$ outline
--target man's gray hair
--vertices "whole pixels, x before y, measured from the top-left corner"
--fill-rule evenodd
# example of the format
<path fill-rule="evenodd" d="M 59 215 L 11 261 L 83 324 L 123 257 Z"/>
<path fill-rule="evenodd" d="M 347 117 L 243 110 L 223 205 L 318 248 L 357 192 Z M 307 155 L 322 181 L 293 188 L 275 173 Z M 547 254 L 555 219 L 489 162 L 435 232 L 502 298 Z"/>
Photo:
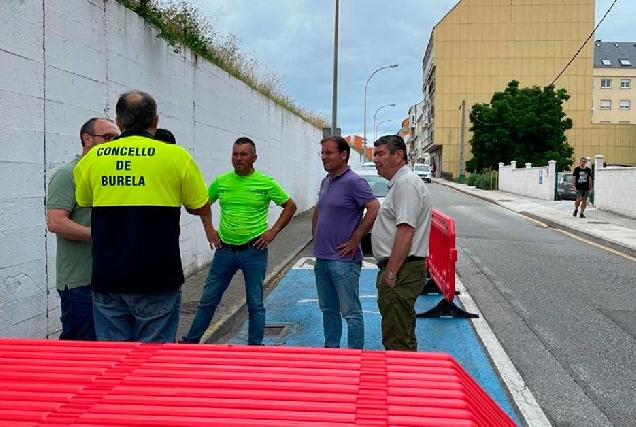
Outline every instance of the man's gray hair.
<path fill-rule="evenodd" d="M 137 90 L 134 90 L 121 94 L 116 105 L 116 114 L 121 123 L 122 130 L 131 130 L 135 131 L 146 130 L 152 126 L 154 120 L 157 115 L 157 104 L 153 97 L 147 93 Z"/>
<path fill-rule="evenodd" d="M 375 147 L 382 145 L 386 145 L 390 153 L 394 155 L 397 150 L 403 150 L 403 159 L 405 163 L 408 163 L 407 152 L 406 146 L 404 141 L 402 137 L 398 135 L 384 135 L 374 142 Z"/>

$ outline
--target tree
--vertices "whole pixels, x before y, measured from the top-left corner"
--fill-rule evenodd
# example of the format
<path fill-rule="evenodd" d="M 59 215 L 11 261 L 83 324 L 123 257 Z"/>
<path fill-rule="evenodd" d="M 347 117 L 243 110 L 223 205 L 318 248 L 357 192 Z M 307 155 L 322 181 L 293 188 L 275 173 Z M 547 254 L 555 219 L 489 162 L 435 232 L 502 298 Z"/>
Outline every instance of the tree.
<path fill-rule="evenodd" d="M 470 171 L 481 171 L 485 169 L 497 169 L 499 162 L 509 163 L 514 160 L 519 164 L 547 165 L 549 160 L 555 160 L 557 171 L 569 170 L 573 162 L 573 149 L 568 143 L 564 132 L 573 126 L 572 120 L 563 112 L 563 103 L 571 97 L 564 88 L 555 91 L 554 84 L 541 89 L 537 86 L 530 88 L 519 88 L 519 81 L 511 80 L 504 92 L 496 92 L 492 97 L 490 104 L 473 104 L 470 115 L 472 138 L 470 142 L 473 158 L 465 164 Z"/>

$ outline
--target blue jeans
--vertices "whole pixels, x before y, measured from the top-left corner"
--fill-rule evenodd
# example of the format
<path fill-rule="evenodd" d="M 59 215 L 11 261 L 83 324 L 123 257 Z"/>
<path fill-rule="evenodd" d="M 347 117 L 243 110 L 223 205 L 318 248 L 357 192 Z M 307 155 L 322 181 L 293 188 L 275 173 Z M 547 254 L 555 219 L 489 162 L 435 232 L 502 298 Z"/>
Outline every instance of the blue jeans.
<path fill-rule="evenodd" d="M 95 332 L 99 341 L 127 341 L 165 343 L 174 343 L 176 336 L 179 318 L 181 301 L 181 288 L 175 291 L 147 294 L 102 293 L 93 292 L 95 324 Z"/>
<path fill-rule="evenodd" d="M 183 338 L 183 342 L 198 343 L 209 326 L 224 293 L 236 272 L 241 269 L 244 278 L 246 293 L 246 300 L 248 308 L 248 345 L 260 345 L 263 339 L 265 323 L 265 309 L 263 303 L 264 282 L 267 266 L 267 259 L 268 253 L 267 249 L 262 250 L 251 247 L 245 250 L 235 251 L 225 248 L 217 249 L 210 265 L 208 275 L 205 282 L 200 302 L 188 333 Z"/>
<path fill-rule="evenodd" d="M 90 284 L 70 289 L 67 288 L 63 291 L 58 291 L 61 301 L 61 315 L 62 329 L 59 340 L 75 340 L 96 341 L 93 312 L 93 302 L 91 288 Z"/>
<path fill-rule="evenodd" d="M 340 347 L 342 332 L 342 318 L 346 319 L 348 331 L 348 347 L 359 349 L 364 348 L 364 323 L 361 304 L 359 296 L 359 282 L 361 267 L 361 262 L 336 261 L 320 259 L 316 259 L 314 269 L 320 310 L 323 314 L 323 324 L 325 339 L 325 347 L 332 348 Z"/>

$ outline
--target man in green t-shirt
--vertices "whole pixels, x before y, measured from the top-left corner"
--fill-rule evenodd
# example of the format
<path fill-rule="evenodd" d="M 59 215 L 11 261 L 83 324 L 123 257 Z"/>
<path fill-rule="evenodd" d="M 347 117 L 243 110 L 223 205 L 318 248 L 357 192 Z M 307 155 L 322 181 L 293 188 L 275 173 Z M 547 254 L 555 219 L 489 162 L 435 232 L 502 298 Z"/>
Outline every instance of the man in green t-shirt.
<path fill-rule="evenodd" d="M 56 285 L 61 301 L 61 312 L 62 330 L 59 339 L 80 340 L 96 340 L 95 336 L 91 290 L 91 209 L 79 207 L 75 197 L 75 182 L 73 176 L 73 170 L 80 159 L 96 145 L 113 140 L 119 134 L 119 130 L 110 120 L 102 118 L 91 118 L 80 128 L 80 139 L 82 146 L 82 153 L 56 171 L 49 182 L 47 198 L 47 222 L 48 230 L 57 234 Z"/>
<path fill-rule="evenodd" d="M 262 345 L 265 322 L 265 310 L 263 304 L 263 287 L 267 264 L 267 246 L 289 222 L 297 209 L 294 201 L 273 178 L 255 170 L 254 163 L 257 159 L 255 143 L 250 139 L 242 136 L 234 142 L 232 150 L 232 163 L 234 170 L 220 175 L 209 185 L 208 193 L 211 204 L 219 200 L 221 211 L 219 230 L 206 230 L 209 239 L 217 250 L 211 263 L 199 305 L 189 332 L 179 341 L 183 343 L 199 343 L 210 323 L 223 294 L 237 271 L 241 270 L 244 276 L 248 311 L 248 345 Z M 272 227 L 268 229 L 268 213 L 270 201 L 283 208 L 279 217 Z"/>

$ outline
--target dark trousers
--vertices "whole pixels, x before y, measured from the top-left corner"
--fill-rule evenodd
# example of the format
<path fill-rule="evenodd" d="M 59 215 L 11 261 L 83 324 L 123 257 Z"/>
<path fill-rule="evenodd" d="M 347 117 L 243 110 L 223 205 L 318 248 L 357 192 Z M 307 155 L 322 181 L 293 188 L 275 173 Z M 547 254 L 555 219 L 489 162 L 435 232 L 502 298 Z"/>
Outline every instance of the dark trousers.
<path fill-rule="evenodd" d="M 91 289 L 90 285 L 69 289 L 67 288 L 63 291 L 58 291 L 61 301 L 61 313 L 62 331 L 59 338 L 61 340 L 79 340 L 92 341 L 96 340 L 93 311 L 93 302 Z"/>
<path fill-rule="evenodd" d="M 376 285 L 378 292 L 378 305 L 381 316 L 382 342 L 386 350 L 417 351 L 417 341 L 415 331 L 416 320 L 415 303 L 423 288 L 426 274 L 425 260 L 404 263 L 398 272 L 395 286 L 391 287 L 387 285 L 385 278 L 386 268 L 379 270 Z"/>

